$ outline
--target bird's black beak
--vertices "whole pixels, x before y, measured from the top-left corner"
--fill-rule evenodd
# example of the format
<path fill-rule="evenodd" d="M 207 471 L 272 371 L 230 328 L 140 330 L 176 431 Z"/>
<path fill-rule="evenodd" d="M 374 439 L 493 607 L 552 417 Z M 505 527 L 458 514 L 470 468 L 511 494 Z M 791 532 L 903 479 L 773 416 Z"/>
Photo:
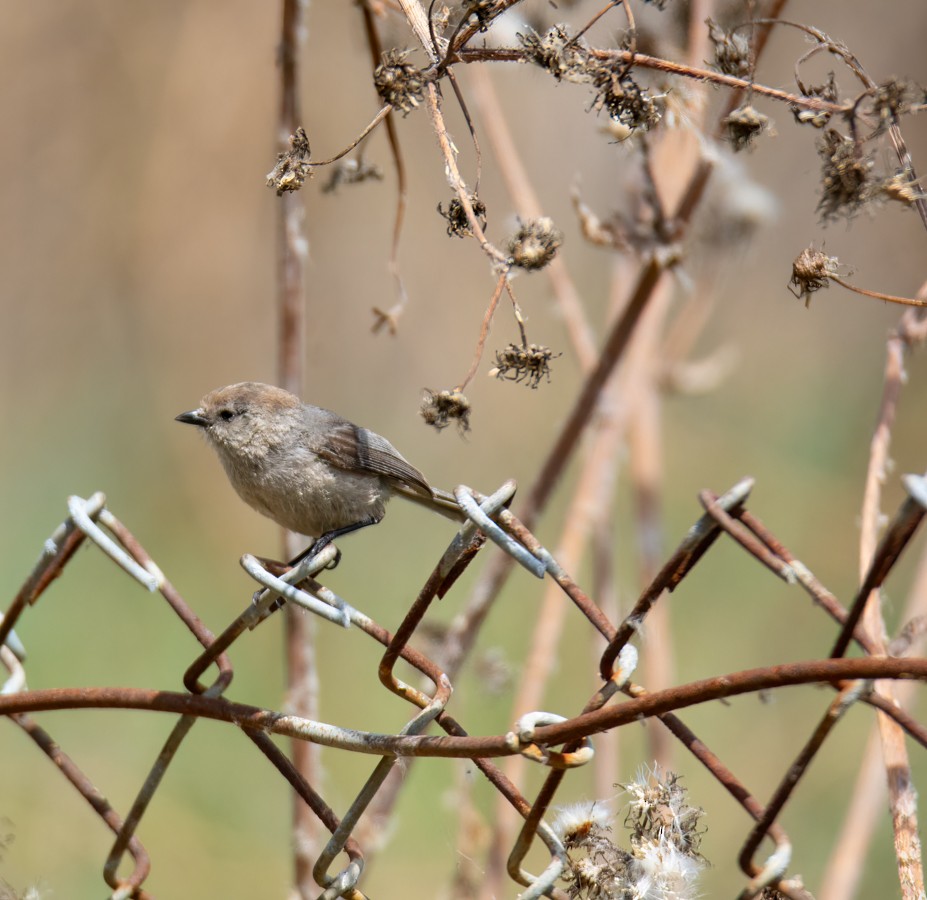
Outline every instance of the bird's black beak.
<path fill-rule="evenodd" d="M 175 417 L 175 420 L 182 423 L 194 425 L 201 427 L 205 427 L 210 424 L 208 419 L 203 414 L 202 408 L 182 413 Z"/>

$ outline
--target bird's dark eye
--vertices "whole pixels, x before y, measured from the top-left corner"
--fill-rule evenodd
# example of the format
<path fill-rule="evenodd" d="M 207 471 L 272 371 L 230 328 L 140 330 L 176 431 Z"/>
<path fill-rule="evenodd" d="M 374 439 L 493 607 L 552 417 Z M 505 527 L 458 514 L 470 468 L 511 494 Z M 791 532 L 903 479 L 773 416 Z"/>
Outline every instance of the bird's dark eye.
<path fill-rule="evenodd" d="M 227 409 L 223 409 L 218 412 L 218 417 L 224 421 L 228 421 L 232 419 L 235 414 L 233 410 Z"/>

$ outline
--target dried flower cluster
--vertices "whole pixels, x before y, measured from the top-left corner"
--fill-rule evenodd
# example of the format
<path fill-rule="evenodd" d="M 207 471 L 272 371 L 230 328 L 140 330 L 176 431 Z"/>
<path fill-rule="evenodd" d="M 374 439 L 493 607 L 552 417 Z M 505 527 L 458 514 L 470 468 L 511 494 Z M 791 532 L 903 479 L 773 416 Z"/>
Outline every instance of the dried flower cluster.
<path fill-rule="evenodd" d="M 917 92 L 912 85 L 907 82 L 896 79 L 891 79 L 877 86 L 872 97 L 872 105 L 880 123 L 880 128 L 884 128 L 896 122 L 900 116 L 911 110 L 913 105 L 924 100 L 923 91 Z"/>
<path fill-rule="evenodd" d="M 524 34 L 518 33 L 517 37 L 525 52 L 526 60 L 545 69 L 557 79 L 586 84 L 592 80 L 588 47 L 583 41 L 571 38 L 565 25 L 553 25 L 543 37 L 533 31 Z"/>
<path fill-rule="evenodd" d="M 829 256 L 811 246 L 802 251 L 793 263 L 792 274 L 788 287 L 797 298 L 805 300 L 806 308 L 810 305 L 810 294 L 829 286 L 830 278 L 836 275 L 839 264 L 838 258 Z"/>
<path fill-rule="evenodd" d="M 496 365 L 488 374 L 495 377 L 516 382 L 525 381 L 532 389 L 536 389 L 543 378 L 550 382 L 550 360 L 562 354 L 554 355 L 550 348 L 532 343 L 526 346 L 520 346 L 510 343 L 503 350 L 496 353 Z"/>
<path fill-rule="evenodd" d="M 604 109 L 613 120 L 630 129 L 649 130 L 659 123 L 663 113 L 657 101 L 663 98 L 649 95 L 634 79 L 624 67 L 615 64 L 599 66 L 595 71 L 592 80 L 597 92 L 591 108 L 597 111 Z"/>
<path fill-rule="evenodd" d="M 636 852 L 643 844 L 666 840 L 687 857 L 697 857 L 701 836 L 699 821 L 704 812 L 701 808 L 690 806 L 687 801 L 687 790 L 681 785 L 679 776 L 669 771 L 662 771 L 658 765 L 650 772 L 642 771 L 635 782 L 621 786 L 632 796 L 625 825 L 631 829 L 631 844 Z"/>
<path fill-rule="evenodd" d="M 634 783 L 623 786 L 632 797 L 625 824 L 630 831 L 630 852 L 615 844 L 611 834 L 611 814 L 603 804 L 578 804 L 560 811 L 553 829 L 561 837 L 570 859 L 571 869 L 567 877 L 570 897 L 589 900 L 692 900 L 699 895 L 698 880 L 707 863 L 698 851 L 701 835 L 698 827 L 703 811 L 688 804 L 685 790 L 675 774 L 654 767 L 652 772 L 643 772 Z"/>
<path fill-rule="evenodd" d="M 839 92 L 836 82 L 834 73 L 830 72 L 827 80 L 823 85 L 805 87 L 799 80 L 798 87 L 806 97 L 818 99 L 832 103 L 837 103 L 839 99 Z M 823 128 L 830 120 L 833 114 L 825 110 L 810 109 L 793 104 L 790 108 L 798 124 L 809 124 L 817 128 Z"/>
<path fill-rule="evenodd" d="M 450 390 L 434 391 L 426 388 L 420 410 L 420 413 L 425 422 L 440 431 L 447 427 L 452 421 L 456 421 L 458 428 L 461 433 L 469 431 L 470 403 L 462 392 L 456 389 Z"/>
<path fill-rule="evenodd" d="M 562 232 L 557 228 L 549 217 L 542 217 L 521 223 L 519 228 L 508 244 L 507 249 L 511 265 L 528 270 L 541 269 L 550 262 L 563 242 Z"/>
<path fill-rule="evenodd" d="M 276 189 L 277 196 L 281 196 L 285 192 L 299 190 L 307 178 L 311 177 L 310 147 L 307 135 L 304 129 L 300 125 L 289 139 L 290 150 L 278 154 L 277 162 L 273 169 L 267 176 L 267 185 Z"/>
<path fill-rule="evenodd" d="M 437 211 L 447 222 L 447 236 L 467 237 L 472 235 L 471 225 L 463 205 L 457 196 L 451 198 L 446 212 L 440 202 L 437 207 Z M 475 195 L 470 195 L 469 199 L 472 210 L 481 228 L 485 230 L 487 224 L 486 205 Z"/>
<path fill-rule="evenodd" d="M 382 63 L 374 70 L 374 85 L 381 99 L 406 115 L 418 106 L 424 98 L 426 79 L 422 71 L 406 61 L 410 51 L 401 51 L 394 48 L 383 54 Z"/>
<path fill-rule="evenodd" d="M 617 60 L 605 61 L 594 56 L 585 42 L 571 37 L 565 25 L 554 25 L 543 37 L 532 31 L 518 36 L 527 61 L 540 66 L 552 74 L 556 79 L 579 83 L 591 83 L 597 91 L 591 108 L 596 111 L 604 109 L 612 120 L 632 130 L 636 129 L 649 130 L 662 119 L 661 96 L 650 96 L 634 79 L 625 65 Z"/>
<path fill-rule="evenodd" d="M 871 181 L 873 159 L 864 153 L 860 144 L 832 129 L 828 129 L 824 134 L 817 150 L 823 162 L 822 171 L 822 194 L 818 207 L 824 220 L 830 220 L 842 215 L 853 216 L 873 195 Z"/>
<path fill-rule="evenodd" d="M 757 137 L 770 128 L 770 121 L 767 116 L 759 112 L 751 105 L 747 104 L 736 109 L 722 120 L 726 130 L 727 137 L 735 152 L 752 148 Z"/>
<path fill-rule="evenodd" d="M 879 183 L 877 187 L 878 193 L 883 199 L 899 202 L 909 206 L 920 200 L 925 199 L 925 194 L 917 182 L 912 177 L 913 173 L 907 168 L 898 170 L 894 175 L 888 177 Z"/>
<path fill-rule="evenodd" d="M 723 29 L 709 17 L 706 21 L 709 31 L 709 39 L 713 46 L 714 55 L 711 64 L 713 68 L 724 74 L 743 79 L 749 79 L 753 68 L 749 41 L 745 36 L 737 32 L 730 32 Z"/>

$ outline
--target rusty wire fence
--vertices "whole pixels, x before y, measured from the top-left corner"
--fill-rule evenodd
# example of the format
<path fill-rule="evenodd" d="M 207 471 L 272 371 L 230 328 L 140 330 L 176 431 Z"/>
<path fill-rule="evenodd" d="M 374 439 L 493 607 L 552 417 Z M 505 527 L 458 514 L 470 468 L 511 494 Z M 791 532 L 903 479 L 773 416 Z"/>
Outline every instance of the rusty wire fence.
<path fill-rule="evenodd" d="M 469 520 L 449 544 L 394 634 L 316 580 L 335 557 L 332 545 L 290 570 L 243 557 L 242 565 L 261 587 L 245 610 L 219 636 L 213 636 L 127 527 L 107 508 L 103 494 L 68 500 L 68 518 L 47 539 L 38 563 L 2 616 L 0 657 L 9 674 L 0 697 L 0 712 L 27 735 L 114 834 L 102 872 L 114 898 L 143 897 L 152 862 L 138 833 L 143 817 L 169 767 L 199 718 L 215 719 L 244 732 L 332 836 L 315 859 L 314 874 L 324 897 L 362 897 L 366 842 L 354 836 L 361 816 L 377 802 L 395 803 L 395 793 L 380 791 L 399 762 L 430 757 L 469 758 L 523 821 L 515 842 L 507 849 L 506 869 L 526 897 L 581 895 L 590 885 L 576 885 L 575 845 L 551 824 L 551 810 L 571 772 L 594 759 L 596 735 L 654 717 L 702 764 L 754 821 L 736 856 L 745 878 L 742 896 L 810 897 L 799 879 L 790 874 L 793 850 L 781 817 L 807 769 L 826 742 L 838 739 L 840 719 L 856 704 L 865 704 L 892 720 L 913 741 L 927 749 L 927 728 L 876 689 L 876 680 L 927 680 L 927 660 L 904 656 L 922 626 L 911 622 L 885 655 L 859 623 L 867 599 L 882 586 L 927 513 L 927 479 L 910 474 L 902 479 L 908 496 L 890 522 L 857 595 L 844 605 L 747 507 L 752 481 L 746 478 L 720 496 L 705 490 L 698 498 L 704 511 L 627 615 L 614 623 L 507 508 L 515 487 L 509 482 L 488 498 L 462 486 L 455 493 Z M 526 710 L 509 733 L 475 738 L 454 714 L 453 682 L 446 648 L 431 657 L 411 646 L 432 604 L 452 590 L 456 580 L 487 546 L 487 539 L 532 577 L 552 579 L 606 646 L 599 659 L 589 659 L 589 673 L 601 681 L 593 696 L 578 695 L 565 714 Z M 634 680 L 638 654 L 631 641 L 645 625 L 650 611 L 678 586 L 719 540 L 732 540 L 764 570 L 807 593 L 820 613 L 833 621 L 833 642 L 817 659 L 732 672 L 654 692 Z M 143 587 L 162 596 L 179 621 L 203 646 L 203 654 L 190 661 L 183 678 L 188 693 L 122 688 L 28 690 L 21 645 L 13 628 L 25 617 L 45 615 L 48 604 L 36 605 L 53 580 L 67 577 L 67 564 L 87 539 Z M 227 696 L 233 672 L 226 651 L 285 602 L 295 604 L 335 627 L 351 628 L 358 641 L 372 639 L 385 647 L 378 669 L 381 686 L 410 704 L 409 722 L 395 734 L 368 733 L 238 703 Z M 733 772 L 712 749 L 712 734 L 694 734 L 679 713 L 689 706 L 801 683 L 828 685 L 832 695 L 820 698 L 820 717 L 797 757 L 779 762 L 780 780 L 770 799 L 761 799 L 746 774 Z M 175 714 L 178 718 L 129 810 L 116 810 L 94 786 L 97 773 L 84 771 L 35 716 L 53 709 L 136 708 Z M 336 811 L 271 740 L 271 733 L 379 758 L 362 789 L 345 810 Z M 549 771 L 535 797 L 524 796 L 497 766 L 497 759 L 517 754 Z M 538 841 L 551 859 L 540 873 L 525 868 L 525 858 Z M 400 681 L 394 670 L 400 658 L 422 675 L 427 688 Z M 845 656 L 854 643 L 863 653 L 857 658 Z M 127 854 L 132 871 L 118 875 Z M 432 725 L 445 734 L 424 735 Z"/>
<path fill-rule="evenodd" d="M 334 547 L 291 567 L 248 556 L 240 562 L 260 588 L 241 614 L 216 636 L 100 495 L 68 500 L 68 512 L 0 621 L 0 658 L 7 671 L 0 711 L 57 768 L 114 836 L 102 873 L 113 898 L 144 897 L 151 869 L 174 864 L 145 850 L 145 816 L 195 725 L 206 718 L 248 738 L 299 799 L 294 824 L 295 883 L 301 896 L 359 897 L 405 785 L 398 775 L 419 758 L 471 759 L 497 799 L 483 871 L 408 890 L 406 896 L 498 897 L 681 899 L 694 894 L 645 892 L 638 879 L 643 850 L 618 851 L 618 818 L 593 810 L 565 825 L 558 810 L 590 768 L 600 799 L 619 776 L 603 759 L 620 729 L 654 721 L 651 748 L 659 759 L 678 745 L 695 758 L 748 817 L 739 846 L 709 860 L 715 867 L 740 870 L 741 897 L 810 897 L 799 875 L 810 850 L 791 841 L 784 821 L 802 791 L 809 765 L 840 741 L 847 711 L 866 705 L 881 730 L 896 862 L 904 898 L 923 896 L 923 873 L 907 745 L 926 746 L 927 728 L 893 697 L 889 682 L 927 678 L 927 660 L 914 655 L 925 628 L 920 605 L 891 639 L 884 632 L 879 593 L 927 512 L 927 482 L 918 474 L 900 478 L 907 497 L 881 530 L 880 515 L 891 431 L 904 378 L 905 353 L 927 338 L 923 309 L 909 312 L 889 337 L 882 402 L 864 487 L 859 589 L 842 601 L 750 509 L 750 478 L 719 495 L 702 491 L 694 523 L 673 554 L 661 551 L 659 398 L 686 377 L 699 382 L 688 358 L 711 315 L 717 267 L 756 222 L 727 210 L 714 226 L 696 218 L 710 182 L 728 164 L 719 146 L 742 149 L 769 133 L 769 122 L 753 102 L 777 103 L 816 142 L 823 218 L 851 217 L 868 202 L 901 202 L 927 226 L 927 202 L 900 130 L 905 115 L 924 109 L 924 96 L 893 79 L 876 83 L 844 44 L 817 29 L 782 20 L 784 0 L 748 5 L 723 28 L 703 18 L 715 5 L 689 4 L 685 48 L 658 45 L 665 24 L 641 26 L 660 4 L 613 2 L 568 26 L 539 14 L 515 36 L 485 37 L 516 1 L 468 2 L 458 5 L 360 2 L 350 10 L 370 52 L 363 73 L 377 84 L 379 111 L 349 150 L 382 124 L 399 186 L 390 267 L 396 303 L 373 308 L 375 331 L 399 330 L 409 296 L 397 261 L 410 173 L 400 149 L 395 113 L 427 112 L 450 195 L 441 198 L 439 225 L 487 264 L 495 283 L 469 370 L 451 389 L 430 391 L 432 424 L 467 413 L 463 392 L 483 361 L 490 327 L 508 299 L 521 342 L 496 351 L 495 376 L 543 386 L 558 350 L 533 343 L 509 277 L 514 269 L 545 268 L 563 336 L 581 374 L 578 390 L 541 440 L 545 460 L 518 505 L 510 482 L 488 497 L 461 486 L 455 496 L 468 517 L 392 633 L 367 613 L 370 597 L 339 597 L 324 585 Z M 203 649 L 183 670 L 185 692 L 121 687 L 28 689 L 25 650 L 14 629 L 69 597 L 73 555 L 88 542 L 166 604 Z M 516 134 L 487 68 L 509 63 L 533 65 L 555 81 L 581 85 L 578 103 L 605 119 L 610 140 L 635 135 L 634 182 L 623 213 L 592 209 L 560 165 L 554 173 L 576 212 L 575 235 L 607 251 L 614 304 L 598 322 L 559 250 L 563 235 L 544 213 Z M 755 583 L 773 576 L 811 598 L 815 615 L 829 622 L 829 638 L 814 658 L 666 683 L 651 663 L 671 641 L 662 616 L 670 593 L 723 542 L 748 554 Z M 325 163 L 313 161 L 298 97 L 305 3 L 282 0 L 279 130 L 285 145 L 271 173 L 283 239 L 279 260 L 281 384 L 300 393 L 305 346 L 305 211 L 299 189 Z M 517 720 L 507 733 L 479 737 L 459 687 L 466 664 L 486 639 L 484 625 L 511 574 L 546 581 L 548 595 L 531 624 L 539 627 L 514 704 Z M 379 689 L 408 703 L 408 721 L 392 734 L 352 730 L 310 714 L 295 690 L 314 654 L 305 627 L 318 617 L 318 629 L 345 628 L 351 641 L 380 644 Z M 102 779 L 54 739 L 54 710 L 130 709 L 174 715 L 177 721 L 131 803 L 120 809 L 95 787 Z M 746 773 L 725 757 L 720 734 L 686 725 L 686 708 L 792 685 L 814 685 L 819 717 L 792 758 L 768 758 Z M 291 678 L 285 711 L 235 702 L 229 653 L 280 609 L 288 617 Z M 615 612 L 613 520 L 614 475 L 627 448 L 644 589 L 628 612 Z M 596 639 L 597 650 L 561 685 L 556 713 L 543 710 L 547 676 L 558 660 L 550 635 L 566 625 Z M 371 756 L 367 782 L 347 804 L 326 782 L 307 747 Z M 582 448 L 584 457 L 556 559 L 534 536 L 566 469 Z M 836 260 L 810 247 L 794 260 L 791 286 L 804 301 L 831 283 L 854 290 Z M 803 41 L 789 92 L 779 71 L 764 84 L 755 75 L 775 21 Z M 640 802 L 631 816 L 662 840 L 683 818 L 696 825 L 690 806 L 657 810 L 645 788 L 625 786 Z M 463 592 L 459 578 L 476 561 L 480 572 L 453 622 L 437 634 L 431 626 L 435 600 Z M 520 215 L 519 240 L 491 243 L 483 231 L 491 203 Z M 859 866 L 857 844 L 842 839 L 822 897 L 852 897 L 853 886 L 836 888 L 837 870 Z M 835 59 L 857 92 L 839 93 L 833 77 L 815 86 L 803 67 L 813 57 Z M 484 152 L 491 153 L 507 197 L 484 203 L 479 194 Z M 360 153 L 331 177 L 331 188 L 375 177 Z M 696 892 L 697 839 L 690 834 L 675 873 Z M 383 40 L 398 28 L 427 58 L 421 69 Z M 576 577 L 585 544 L 594 545 L 589 587 Z M 925 288 L 914 299 L 867 292 L 870 297 L 924 307 Z M 471 850 L 464 826 L 447 871 Z M 447 127 L 447 107 L 460 116 L 456 145 Z M 470 132 L 474 161 L 463 164 L 459 146 Z M 921 565 L 912 595 L 927 592 L 927 565 Z M 530 765 L 544 776 L 537 791 L 525 786 Z M 620 16 L 621 40 L 597 23 Z M 705 85 L 718 89 L 720 99 L 710 118 Z M 271 735 L 290 738 L 297 750 L 285 755 Z M 723 596 L 729 587 L 723 572 L 711 590 Z M 894 160 L 876 179 L 878 155 Z M 454 278 L 449 267 L 435 275 L 441 285 Z M 398 676 L 400 661 L 421 679 Z M 862 826 L 851 809 L 846 831 Z M 671 795 L 672 778 L 653 777 Z M 700 253 L 709 264 L 685 269 Z M 686 301 L 670 311 L 676 288 Z M 60 595 L 45 596 L 57 578 Z"/>

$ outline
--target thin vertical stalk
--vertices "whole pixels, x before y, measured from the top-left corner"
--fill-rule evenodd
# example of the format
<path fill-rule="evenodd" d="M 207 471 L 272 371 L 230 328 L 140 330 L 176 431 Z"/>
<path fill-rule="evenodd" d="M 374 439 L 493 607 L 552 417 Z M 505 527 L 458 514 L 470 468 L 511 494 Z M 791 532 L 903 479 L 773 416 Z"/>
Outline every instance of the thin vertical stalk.
<path fill-rule="evenodd" d="M 305 349 L 305 269 L 308 247 L 303 200 L 299 192 L 286 192 L 279 198 L 278 217 L 277 304 L 278 312 L 278 379 L 280 386 L 300 395 L 303 388 Z M 286 707 L 298 715 L 311 719 L 319 719 L 318 680 L 314 655 L 315 619 L 289 604 L 285 608 L 287 683 Z M 299 92 L 300 55 L 305 43 L 306 0 L 284 0 L 282 7 L 282 26 L 279 50 L 280 92 L 278 143 L 282 150 L 286 147 L 289 137 L 301 123 Z M 295 791 L 293 795 L 292 828 L 295 891 L 303 898 L 313 897 L 318 892 L 311 874 L 319 841 L 319 822 Z M 319 746 L 295 739 L 291 744 L 293 764 L 307 782 L 317 784 L 320 765 Z M 298 536 L 284 532 L 284 558 L 294 558 L 299 551 Z"/>

